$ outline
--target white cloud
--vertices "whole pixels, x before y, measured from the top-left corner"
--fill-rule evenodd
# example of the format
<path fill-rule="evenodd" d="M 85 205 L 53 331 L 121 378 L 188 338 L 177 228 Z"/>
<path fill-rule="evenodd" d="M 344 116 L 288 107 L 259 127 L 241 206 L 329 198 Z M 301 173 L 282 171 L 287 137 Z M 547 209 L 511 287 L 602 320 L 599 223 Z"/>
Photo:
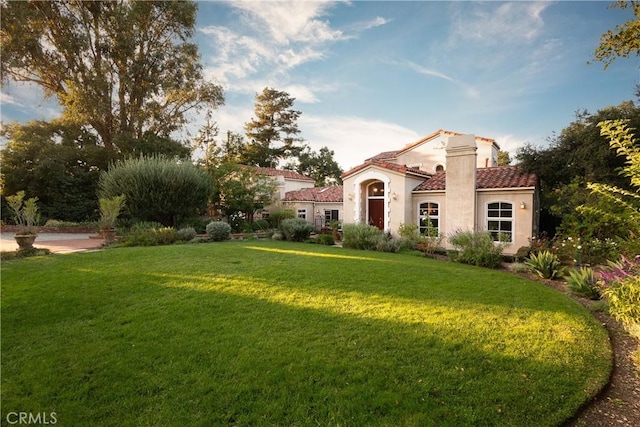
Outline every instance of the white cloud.
<path fill-rule="evenodd" d="M 381 152 L 401 149 L 406 145 L 419 139 L 421 135 L 411 130 L 396 124 L 357 117 L 322 116 L 302 115 L 299 121 L 299 126 L 307 143 L 315 150 L 325 146 L 335 152 L 334 158 L 343 169 L 347 170 L 361 164 L 364 160 Z"/>
<path fill-rule="evenodd" d="M 493 46 L 531 41 L 539 36 L 544 26 L 542 14 L 552 3 L 548 2 L 521 2 L 499 3 L 489 2 L 487 3 L 467 3 L 458 8 L 455 17 L 453 37 L 454 41 L 473 41 L 481 44 Z"/>
<path fill-rule="evenodd" d="M 19 106 L 23 105 L 18 101 L 11 95 L 4 92 L 0 92 L 0 104 L 7 104 Z"/>

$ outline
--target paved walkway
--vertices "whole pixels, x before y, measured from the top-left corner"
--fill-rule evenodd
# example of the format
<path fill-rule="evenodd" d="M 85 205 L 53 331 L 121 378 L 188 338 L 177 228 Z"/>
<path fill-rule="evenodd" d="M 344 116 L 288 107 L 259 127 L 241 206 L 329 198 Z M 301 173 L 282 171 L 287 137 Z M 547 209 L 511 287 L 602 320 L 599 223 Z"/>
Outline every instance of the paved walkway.
<path fill-rule="evenodd" d="M 95 233 L 91 234 L 81 233 L 40 233 L 37 237 L 33 247 L 40 248 L 45 248 L 54 253 L 69 253 L 100 248 L 105 241 Z M 4 232 L 0 234 L 0 251 L 14 251 L 19 248 L 14 238 L 14 233 Z"/>

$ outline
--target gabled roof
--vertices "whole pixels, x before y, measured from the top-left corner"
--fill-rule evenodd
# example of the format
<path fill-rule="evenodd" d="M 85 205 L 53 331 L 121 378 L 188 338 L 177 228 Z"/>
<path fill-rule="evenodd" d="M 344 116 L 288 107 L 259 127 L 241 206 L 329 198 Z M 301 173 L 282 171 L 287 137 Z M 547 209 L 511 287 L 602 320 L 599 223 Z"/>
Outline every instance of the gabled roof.
<path fill-rule="evenodd" d="M 285 193 L 284 201 L 299 202 L 321 202 L 330 203 L 332 202 L 339 203 L 343 202 L 343 186 L 331 186 L 329 187 L 317 187 L 298 190 Z"/>
<path fill-rule="evenodd" d="M 256 169 L 259 174 L 263 174 L 269 176 L 281 176 L 287 179 L 291 179 L 305 181 L 309 181 L 313 182 L 314 179 L 305 175 L 300 174 L 294 171 L 288 170 L 283 170 L 272 168 L 260 167 L 256 167 Z"/>
<path fill-rule="evenodd" d="M 356 167 L 342 174 L 343 179 L 370 166 L 375 166 L 392 171 L 403 174 L 408 175 L 413 175 L 421 177 L 428 177 L 432 175 L 430 173 L 416 168 L 412 168 L 407 166 L 389 162 L 382 160 L 367 160 L 363 164 Z"/>
<path fill-rule="evenodd" d="M 413 143 L 409 144 L 400 150 L 396 154 L 398 155 L 410 150 L 423 143 L 436 137 L 441 135 L 452 136 L 462 136 L 462 133 L 455 132 L 442 129 L 439 129 L 433 133 L 424 137 L 417 141 Z M 498 149 L 500 148 L 496 143 L 495 139 L 482 137 L 480 136 L 475 136 L 476 141 L 479 141 L 491 144 L 495 144 Z"/>
<path fill-rule="evenodd" d="M 365 160 L 365 161 L 382 160 L 395 159 L 399 151 L 400 150 L 396 150 L 394 151 L 388 151 L 380 153 L 370 158 L 366 159 Z"/>
<path fill-rule="evenodd" d="M 537 180 L 537 176 L 532 173 L 526 173 L 516 166 L 498 166 L 500 167 L 482 168 L 477 169 L 476 176 L 476 189 L 494 189 L 517 188 L 531 188 L 536 186 Z M 416 187 L 413 191 L 444 191 L 446 188 L 446 172 L 439 172 Z"/>

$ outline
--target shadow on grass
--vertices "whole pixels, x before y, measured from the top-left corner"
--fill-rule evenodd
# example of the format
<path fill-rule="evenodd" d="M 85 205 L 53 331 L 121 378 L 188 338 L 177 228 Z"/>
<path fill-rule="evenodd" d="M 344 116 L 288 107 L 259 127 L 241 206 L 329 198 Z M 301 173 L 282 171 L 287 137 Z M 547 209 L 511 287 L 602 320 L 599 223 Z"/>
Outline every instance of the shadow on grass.
<path fill-rule="evenodd" d="M 326 258 L 339 272 L 326 277 L 311 266 L 310 257 L 278 252 L 277 256 L 248 261 L 245 254 L 224 251 L 225 257 L 200 250 L 179 252 L 188 259 L 154 260 L 147 251 L 118 252 L 110 259 L 99 253 L 97 263 L 79 263 L 79 258 L 44 263 L 49 267 L 19 282 L 15 271 L 3 283 L 2 317 L 3 412 L 25 408 L 56 409 L 62 425 L 102 424 L 192 425 L 196 424 L 445 425 L 557 425 L 569 416 L 607 380 L 610 360 L 604 331 L 585 312 L 575 313 L 570 304 L 563 303 L 550 312 L 542 301 L 549 296 L 534 286 L 518 306 L 511 305 L 525 285 L 514 286 L 497 300 L 482 293 L 486 286 L 470 286 L 483 278 L 484 270 L 472 269 L 474 279 L 453 286 L 461 295 L 446 292 L 447 284 L 415 283 L 421 276 L 437 276 L 430 264 L 415 266 L 399 257 L 397 263 L 408 280 L 386 285 L 372 264 L 345 258 Z M 135 269 L 126 268 L 124 261 L 137 254 Z M 454 277 L 455 266 L 445 269 L 442 277 Z M 355 280 L 334 281 L 349 271 Z M 355 263 L 364 265 L 362 270 L 348 270 Z M 188 264 L 188 273 L 174 273 Z"/>

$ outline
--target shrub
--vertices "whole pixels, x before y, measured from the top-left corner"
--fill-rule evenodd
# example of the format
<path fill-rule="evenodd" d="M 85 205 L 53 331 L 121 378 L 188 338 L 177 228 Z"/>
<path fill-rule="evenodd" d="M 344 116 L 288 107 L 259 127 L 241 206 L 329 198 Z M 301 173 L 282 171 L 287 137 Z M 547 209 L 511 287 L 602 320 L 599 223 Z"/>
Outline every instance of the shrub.
<path fill-rule="evenodd" d="M 211 221 L 206 227 L 206 232 L 209 236 L 212 241 L 225 241 L 230 239 L 231 227 L 228 223 L 223 222 L 219 221 Z"/>
<path fill-rule="evenodd" d="M 99 183 L 99 196 L 104 198 L 125 195 L 127 203 L 125 210 L 131 217 L 143 220 L 160 222 L 165 226 L 174 225 L 179 218 L 188 218 L 205 209 L 212 186 L 209 175 L 204 171 L 199 169 L 191 163 L 186 161 L 180 162 L 160 156 L 150 157 L 131 158 L 111 166 L 108 172 L 102 173 Z"/>
<path fill-rule="evenodd" d="M 383 234 L 378 235 L 378 240 L 375 249 L 380 252 L 399 253 L 403 245 L 402 241 L 390 238 Z"/>
<path fill-rule="evenodd" d="M 130 232 L 134 232 L 145 231 L 163 228 L 163 226 L 161 223 L 152 221 L 139 221 L 132 225 L 130 229 Z"/>
<path fill-rule="evenodd" d="M 186 241 L 186 242 L 190 241 L 195 238 L 197 233 L 196 232 L 195 228 L 191 227 L 185 227 L 187 228 L 182 228 L 177 231 L 177 239 L 181 241 Z"/>
<path fill-rule="evenodd" d="M 301 218 L 294 218 L 292 219 L 286 219 L 282 221 L 280 227 L 284 236 L 286 240 L 299 242 L 307 240 L 314 228 L 312 224 Z"/>
<path fill-rule="evenodd" d="M 616 282 L 602 290 L 602 294 L 607 300 L 609 308 L 609 312 L 614 318 L 629 326 L 634 325 L 640 325 L 640 277 L 630 277 L 618 282 Z"/>
<path fill-rule="evenodd" d="M 317 243 L 330 246 L 335 244 L 335 240 L 332 234 L 319 234 L 317 239 Z"/>
<path fill-rule="evenodd" d="M 600 298 L 600 294 L 594 274 L 594 271 L 590 268 L 586 267 L 582 267 L 577 270 L 570 271 L 568 276 L 565 278 L 567 281 L 569 290 L 576 294 L 580 295 L 593 300 L 597 300 Z"/>
<path fill-rule="evenodd" d="M 296 216 L 294 211 L 290 209 L 277 209 L 269 212 L 268 222 L 272 228 L 280 229 L 281 222 L 286 219 L 294 219 Z"/>
<path fill-rule="evenodd" d="M 383 232 L 379 229 L 377 227 L 365 224 L 343 224 L 343 246 L 346 248 L 369 250 L 373 250 L 377 247 L 380 236 L 383 236 Z"/>
<path fill-rule="evenodd" d="M 251 224 L 251 227 L 252 231 L 266 231 L 270 229 L 270 225 L 268 221 L 264 219 L 260 219 L 255 221 Z"/>
<path fill-rule="evenodd" d="M 560 262 L 557 256 L 553 253 L 545 249 L 537 254 L 533 254 L 524 262 L 530 269 L 544 279 L 553 279 L 557 277 L 561 274 L 562 270 Z"/>
<path fill-rule="evenodd" d="M 458 231 L 449 238 L 449 242 L 457 249 L 457 253 L 452 256 L 453 260 L 457 262 L 491 268 L 497 268 L 501 266 L 502 260 L 503 244 L 494 244 L 491 233 L 487 232 Z"/>
<path fill-rule="evenodd" d="M 602 290 L 602 295 L 607 301 L 611 315 L 628 326 L 636 325 L 640 325 L 640 256 L 636 256 L 635 260 L 623 257 L 617 262 L 610 262 L 608 267 L 598 272 L 599 279 L 598 283 Z"/>
<path fill-rule="evenodd" d="M 283 236 L 281 232 L 276 232 L 271 236 L 272 240 L 283 240 Z"/>
<path fill-rule="evenodd" d="M 126 234 L 121 244 L 123 246 L 148 246 L 167 245 L 175 243 L 178 239 L 178 233 L 174 228 L 168 227 L 161 227 L 157 228 L 151 227 L 149 223 L 143 223 L 140 225 L 134 226 L 130 232 Z"/>

